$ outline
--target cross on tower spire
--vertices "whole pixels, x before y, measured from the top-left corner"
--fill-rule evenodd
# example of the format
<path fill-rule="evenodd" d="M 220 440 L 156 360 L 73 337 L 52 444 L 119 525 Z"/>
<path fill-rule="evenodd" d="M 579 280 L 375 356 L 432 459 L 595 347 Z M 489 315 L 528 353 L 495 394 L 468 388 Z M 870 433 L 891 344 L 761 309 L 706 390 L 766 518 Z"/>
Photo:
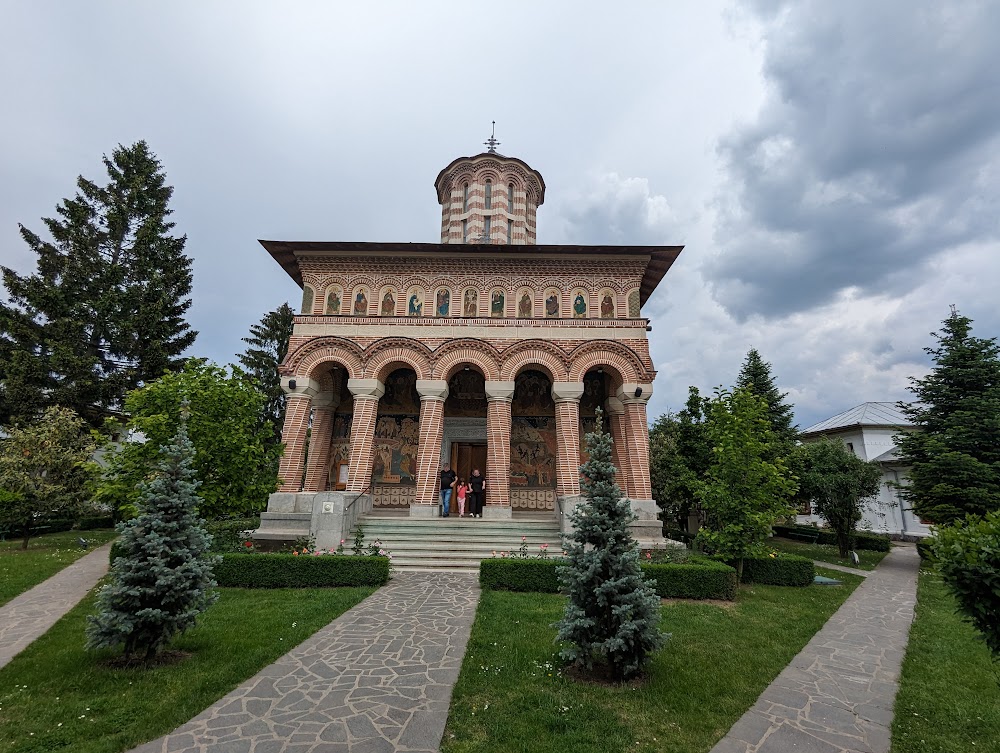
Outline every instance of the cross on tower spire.
<path fill-rule="evenodd" d="M 495 119 L 492 123 L 493 129 L 490 138 L 486 142 L 482 142 L 488 147 L 488 153 L 497 153 L 497 146 L 499 146 L 501 142 L 498 141 L 495 137 Z"/>

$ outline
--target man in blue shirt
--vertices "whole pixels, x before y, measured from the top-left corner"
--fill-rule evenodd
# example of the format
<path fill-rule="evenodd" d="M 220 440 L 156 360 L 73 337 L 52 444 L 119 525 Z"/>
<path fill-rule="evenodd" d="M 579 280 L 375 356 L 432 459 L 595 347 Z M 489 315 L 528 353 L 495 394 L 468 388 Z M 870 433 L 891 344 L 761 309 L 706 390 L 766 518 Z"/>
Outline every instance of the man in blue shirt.
<path fill-rule="evenodd" d="M 450 469 L 450 465 L 446 463 L 442 465 L 440 474 L 440 493 L 442 509 L 442 517 L 449 517 L 450 502 L 454 485 L 457 478 L 455 472 Z"/>

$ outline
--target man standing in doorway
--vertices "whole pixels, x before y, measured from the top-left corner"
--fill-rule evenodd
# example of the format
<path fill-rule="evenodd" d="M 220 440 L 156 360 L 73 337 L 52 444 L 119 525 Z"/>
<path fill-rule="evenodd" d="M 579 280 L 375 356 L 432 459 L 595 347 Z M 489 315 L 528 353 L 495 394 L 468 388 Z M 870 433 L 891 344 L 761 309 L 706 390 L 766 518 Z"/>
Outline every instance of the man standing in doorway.
<path fill-rule="evenodd" d="M 483 505 L 484 501 L 485 477 L 481 474 L 479 469 L 475 468 L 469 478 L 468 482 L 471 487 L 470 514 L 474 517 L 482 518 Z"/>
<path fill-rule="evenodd" d="M 457 477 L 454 471 L 450 470 L 450 464 L 444 463 L 440 475 L 440 493 L 442 509 L 442 517 L 449 517 L 450 502 L 455 482 Z"/>

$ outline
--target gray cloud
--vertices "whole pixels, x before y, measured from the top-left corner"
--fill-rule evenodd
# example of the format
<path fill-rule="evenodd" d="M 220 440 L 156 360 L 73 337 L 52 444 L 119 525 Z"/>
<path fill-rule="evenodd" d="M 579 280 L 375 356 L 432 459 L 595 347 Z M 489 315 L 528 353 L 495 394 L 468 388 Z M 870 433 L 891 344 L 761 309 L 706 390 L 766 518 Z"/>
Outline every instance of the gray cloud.
<path fill-rule="evenodd" d="M 904 291 L 927 272 L 928 262 L 964 242 L 1000 236 L 1000 203 L 995 190 L 1000 173 L 1000 58 L 996 45 L 1000 6 L 995 3 L 917 3 L 907 2 L 764 4 L 765 75 L 771 90 L 756 120 L 735 130 L 719 147 L 729 175 L 719 202 L 718 253 L 705 267 L 716 298 L 738 317 L 783 315 L 831 302 L 840 293 L 854 288 L 867 293 Z"/>

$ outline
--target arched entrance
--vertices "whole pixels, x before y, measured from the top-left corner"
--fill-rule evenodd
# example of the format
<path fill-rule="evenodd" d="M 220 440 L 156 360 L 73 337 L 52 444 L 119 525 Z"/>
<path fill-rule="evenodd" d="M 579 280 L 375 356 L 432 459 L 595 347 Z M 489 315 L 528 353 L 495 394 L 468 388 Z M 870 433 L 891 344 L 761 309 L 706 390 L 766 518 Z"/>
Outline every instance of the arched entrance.
<path fill-rule="evenodd" d="M 416 387 L 417 375 L 411 367 L 396 368 L 384 378 L 385 392 L 379 401 L 374 433 L 372 470 L 373 506 L 378 508 L 401 509 L 407 508 L 416 499 L 420 409 L 420 398 Z"/>
<path fill-rule="evenodd" d="M 475 467 L 485 476 L 488 455 L 487 424 L 487 403 L 485 377 L 477 370 L 467 365 L 459 368 L 448 380 L 448 394 L 444 408 L 444 425 L 441 462 L 448 462 L 461 479 L 467 479 Z"/>
<path fill-rule="evenodd" d="M 558 443 L 556 427 L 555 406 L 552 396 L 552 382 L 546 373 L 532 369 L 527 369 L 517 374 L 511 408 L 510 471 L 510 500 L 513 513 L 555 513 L 556 501 Z"/>

